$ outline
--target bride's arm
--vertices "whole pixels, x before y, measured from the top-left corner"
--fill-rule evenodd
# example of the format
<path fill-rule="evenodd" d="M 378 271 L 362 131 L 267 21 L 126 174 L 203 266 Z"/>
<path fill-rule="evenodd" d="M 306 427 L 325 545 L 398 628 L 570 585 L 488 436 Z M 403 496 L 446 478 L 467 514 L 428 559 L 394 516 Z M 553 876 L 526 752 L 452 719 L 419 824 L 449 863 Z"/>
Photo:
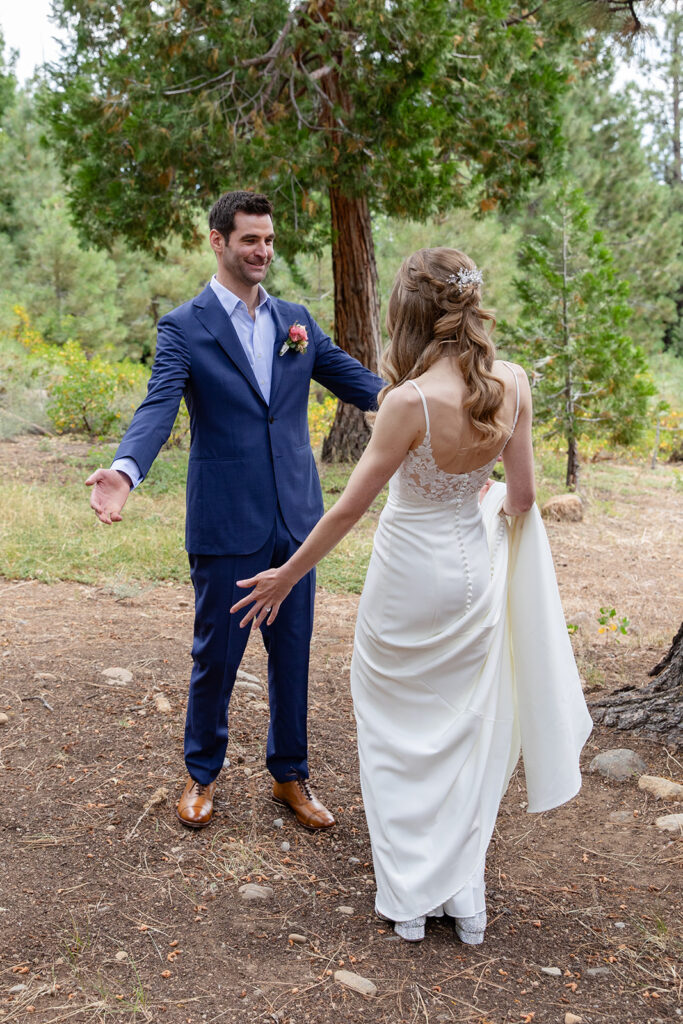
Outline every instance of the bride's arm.
<path fill-rule="evenodd" d="M 518 420 L 514 431 L 503 452 L 503 463 L 505 471 L 507 492 L 502 510 L 506 515 L 515 516 L 525 513 L 532 507 L 535 499 L 535 487 L 532 436 L 532 410 L 531 391 L 526 374 L 521 367 L 515 367 L 515 372 L 518 378 L 520 389 L 520 404 Z"/>
<path fill-rule="evenodd" d="M 377 414 L 370 442 L 353 471 L 341 497 L 316 525 L 302 545 L 289 560 L 280 567 L 266 570 L 249 579 L 237 581 L 237 586 L 254 588 L 249 594 L 231 607 L 232 613 L 252 605 L 240 622 L 241 627 L 252 621 L 256 627 L 267 618 L 267 625 L 275 620 L 280 606 L 294 585 L 337 545 L 366 511 L 401 463 L 423 426 L 422 406 L 417 392 L 411 387 L 403 387 L 388 393 Z"/>

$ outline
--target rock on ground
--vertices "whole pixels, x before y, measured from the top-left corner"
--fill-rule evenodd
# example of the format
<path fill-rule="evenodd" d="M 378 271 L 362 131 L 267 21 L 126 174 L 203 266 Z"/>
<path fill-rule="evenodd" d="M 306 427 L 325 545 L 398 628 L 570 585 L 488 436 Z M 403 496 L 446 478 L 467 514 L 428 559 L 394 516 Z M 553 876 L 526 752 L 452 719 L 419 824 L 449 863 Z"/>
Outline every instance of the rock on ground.
<path fill-rule="evenodd" d="M 633 811 L 623 810 L 610 812 L 609 816 L 609 821 L 615 823 L 631 823 L 634 819 Z"/>
<path fill-rule="evenodd" d="M 237 680 L 245 680 L 252 683 L 260 683 L 259 677 L 249 673 L 241 669 L 237 669 L 236 676 Z"/>
<path fill-rule="evenodd" d="M 589 771 L 598 772 L 606 778 L 616 781 L 626 781 L 634 775 L 641 775 L 646 772 L 647 766 L 640 756 L 634 751 L 627 748 L 613 748 L 597 755 L 591 762 L 589 766 Z"/>
<path fill-rule="evenodd" d="M 260 695 L 264 692 L 261 684 L 255 681 L 247 680 L 246 681 L 238 678 L 234 685 L 236 690 Z"/>
<path fill-rule="evenodd" d="M 664 816 L 657 818 L 655 823 L 658 829 L 663 831 L 678 832 L 683 834 L 683 813 L 678 813 Z"/>
<path fill-rule="evenodd" d="M 337 970 L 334 974 L 334 980 L 340 984 L 357 992 L 365 996 L 374 996 L 377 992 L 377 986 L 367 979 L 355 973 L 344 970 Z"/>
<path fill-rule="evenodd" d="M 4 713 L 0 713 L 0 726 L 5 726 L 9 723 L 9 719 L 8 715 Z"/>
<path fill-rule="evenodd" d="M 598 625 L 598 621 L 597 616 L 592 615 L 585 611 L 579 611 L 567 617 L 568 624 L 573 624 L 576 628 L 582 632 L 596 632 Z"/>
<path fill-rule="evenodd" d="M 167 714 L 171 712 L 171 705 L 167 697 L 161 694 L 155 694 L 154 701 L 155 707 L 157 711 L 163 714 Z"/>
<path fill-rule="evenodd" d="M 273 889 L 268 886 L 261 886 L 254 883 L 247 883 L 239 887 L 238 891 L 243 899 L 247 901 L 263 900 L 267 900 L 271 898 L 273 894 Z"/>
<path fill-rule="evenodd" d="M 581 521 L 583 518 L 583 505 L 579 496 L 575 494 L 562 494 L 551 498 L 541 507 L 541 514 L 544 518 L 556 520 L 571 521 Z"/>
<path fill-rule="evenodd" d="M 133 681 L 133 674 L 127 669 L 119 667 L 111 667 L 102 671 L 102 675 L 120 684 L 127 684 Z"/>
<path fill-rule="evenodd" d="M 638 782 L 638 787 L 654 796 L 658 799 L 678 800 L 683 799 L 683 785 L 662 777 L 643 775 Z"/>

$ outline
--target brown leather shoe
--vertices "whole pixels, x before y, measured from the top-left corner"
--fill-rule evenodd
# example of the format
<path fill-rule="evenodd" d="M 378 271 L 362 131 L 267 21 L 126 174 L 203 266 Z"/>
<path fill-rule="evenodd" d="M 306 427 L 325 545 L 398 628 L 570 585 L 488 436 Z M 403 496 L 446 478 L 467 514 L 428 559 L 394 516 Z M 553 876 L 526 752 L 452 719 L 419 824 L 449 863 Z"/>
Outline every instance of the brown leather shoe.
<path fill-rule="evenodd" d="M 293 781 L 282 783 L 274 780 L 273 789 L 273 797 L 276 802 L 287 805 L 294 813 L 301 824 L 310 829 L 328 828 L 336 824 L 333 816 L 313 794 L 307 779 L 298 779 Z"/>
<path fill-rule="evenodd" d="M 190 777 L 178 802 L 176 809 L 176 815 L 183 824 L 193 828 L 202 828 L 209 824 L 213 815 L 213 798 L 216 786 L 215 781 L 207 785 L 203 785 L 197 782 Z"/>

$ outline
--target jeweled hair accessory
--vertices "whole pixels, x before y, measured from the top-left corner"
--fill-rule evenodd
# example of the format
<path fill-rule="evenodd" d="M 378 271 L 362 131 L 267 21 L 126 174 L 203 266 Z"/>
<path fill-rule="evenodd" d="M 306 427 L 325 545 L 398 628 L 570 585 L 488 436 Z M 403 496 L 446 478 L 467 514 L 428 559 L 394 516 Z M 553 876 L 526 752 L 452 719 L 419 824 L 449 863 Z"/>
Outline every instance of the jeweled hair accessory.
<path fill-rule="evenodd" d="M 446 280 L 448 284 L 456 285 L 459 293 L 461 293 L 471 285 L 475 285 L 480 286 L 483 282 L 483 277 L 481 271 L 476 267 L 471 269 L 467 268 L 460 268 L 457 273 L 449 274 Z"/>

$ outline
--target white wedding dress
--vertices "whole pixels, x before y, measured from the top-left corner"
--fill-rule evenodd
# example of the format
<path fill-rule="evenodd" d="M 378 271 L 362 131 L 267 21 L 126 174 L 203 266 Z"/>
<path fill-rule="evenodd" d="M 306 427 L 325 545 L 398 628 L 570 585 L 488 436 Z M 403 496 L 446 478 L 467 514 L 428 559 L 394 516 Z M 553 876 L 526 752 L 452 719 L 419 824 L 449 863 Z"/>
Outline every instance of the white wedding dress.
<path fill-rule="evenodd" d="M 376 908 L 379 915 L 396 922 L 446 914 L 456 918 L 456 931 L 465 942 L 481 942 L 485 923 L 485 858 L 501 800 L 520 752 L 520 730 L 507 604 L 509 573 L 507 519 L 489 511 L 487 528 L 478 496 L 498 457 L 466 474 L 450 474 L 439 469 L 432 455 L 427 403 L 417 384 L 410 381 L 422 397 L 427 429 L 423 442 L 407 456 L 389 483 L 389 496 L 379 522 L 359 609 L 351 671 L 351 684 L 358 735 L 361 784 L 371 841 L 377 888 Z M 591 727 L 576 675 L 572 685 L 573 708 L 558 803 L 568 799 L 579 788 L 578 753 Z M 572 659 L 563 616 L 559 635 L 560 657 Z M 542 585 L 547 589 L 547 573 L 555 574 L 545 565 Z M 497 485 L 497 498 L 487 504 L 503 504 Z M 544 675 L 549 667 L 540 658 L 539 667 Z M 547 720 L 563 718 L 550 709 Z"/>

